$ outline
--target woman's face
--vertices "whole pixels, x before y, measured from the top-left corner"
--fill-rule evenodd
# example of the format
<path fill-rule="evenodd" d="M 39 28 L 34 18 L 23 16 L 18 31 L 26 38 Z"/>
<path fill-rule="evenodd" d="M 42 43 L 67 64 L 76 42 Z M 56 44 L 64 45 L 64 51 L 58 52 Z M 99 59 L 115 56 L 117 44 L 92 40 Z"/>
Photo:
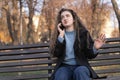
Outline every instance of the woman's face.
<path fill-rule="evenodd" d="M 66 27 L 73 26 L 73 24 L 74 20 L 72 15 L 69 11 L 65 11 L 61 13 L 61 21 L 64 27 Z"/>

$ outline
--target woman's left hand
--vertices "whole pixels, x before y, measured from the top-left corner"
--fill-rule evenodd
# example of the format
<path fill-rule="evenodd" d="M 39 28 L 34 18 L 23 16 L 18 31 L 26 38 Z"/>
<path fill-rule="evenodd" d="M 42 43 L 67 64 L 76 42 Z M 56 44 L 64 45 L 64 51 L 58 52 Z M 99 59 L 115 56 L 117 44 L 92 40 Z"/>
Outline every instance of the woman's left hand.
<path fill-rule="evenodd" d="M 105 45 L 106 40 L 105 39 L 105 34 L 101 34 L 94 42 L 94 47 L 97 49 L 101 48 L 104 43 Z"/>

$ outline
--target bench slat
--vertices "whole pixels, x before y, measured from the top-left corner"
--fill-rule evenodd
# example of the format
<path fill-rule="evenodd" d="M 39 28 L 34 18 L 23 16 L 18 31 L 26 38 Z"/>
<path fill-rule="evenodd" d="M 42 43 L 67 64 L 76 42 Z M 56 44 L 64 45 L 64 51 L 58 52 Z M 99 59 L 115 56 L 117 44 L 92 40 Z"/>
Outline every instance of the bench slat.
<path fill-rule="evenodd" d="M 47 70 L 47 71 L 52 69 L 54 68 L 49 66 L 45 65 L 47 66 L 43 65 L 45 66 L 33 66 L 21 67 L 23 66 L 17 67 L 10 67 L 4 68 L 0 68 L 0 73 L 1 73 L 8 72 L 6 73 L 13 72 L 25 72 L 36 71 Z M 41 72 L 41 74 L 42 74 L 42 73 Z"/>
<path fill-rule="evenodd" d="M 111 49 L 106 49 L 98 50 L 99 54 L 106 53 L 113 53 L 120 52 L 120 48 L 109 48 Z"/>
<path fill-rule="evenodd" d="M 39 63 L 39 65 L 52 63 L 52 60 L 45 60 L 47 59 L 43 60 L 45 59 L 40 59 L 40 60 L 26 61 L 22 61 L 12 62 L 0 63 L 0 67 L 8 67 L 21 66 L 25 66 L 34 65 L 38 65 Z"/>
<path fill-rule="evenodd" d="M 115 37 L 117 38 L 106 38 L 106 41 L 109 42 L 119 42 L 120 41 L 120 37 Z"/>
<path fill-rule="evenodd" d="M 35 53 L 33 54 L 38 53 L 48 53 L 48 48 L 46 49 L 34 49 L 22 50 L 16 50 L 3 52 L 0 53 L 0 56 L 7 56 L 12 55 L 10 56 L 15 55 L 20 55 L 27 54 L 31 54 Z"/>
<path fill-rule="evenodd" d="M 120 76 L 108 76 L 107 79 L 92 79 L 95 80 L 120 80 Z"/>
<path fill-rule="evenodd" d="M 116 65 L 120 65 L 120 59 L 118 60 L 119 59 L 115 60 L 105 61 L 103 61 L 91 62 L 90 65 L 94 67 L 101 66 L 105 66 Z"/>
<path fill-rule="evenodd" d="M 116 43 L 114 44 L 106 44 L 101 47 L 101 49 L 110 48 L 115 48 L 119 47 L 120 49 L 120 44 Z"/>
<path fill-rule="evenodd" d="M 117 68 L 113 69 L 106 69 L 96 70 L 94 71 L 98 74 L 102 74 L 111 73 L 116 73 L 120 72 L 120 68 L 117 69 Z"/>
<path fill-rule="evenodd" d="M 1 46 L 0 50 L 7 50 L 11 49 L 9 50 L 19 49 L 23 49 L 36 48 L 48 47 L 49 45 L 49 43 L 42 43 L 38 44 L 32 44 L 26 45 L 28 44 L 24 45 L 26 44 L 22 45 L 18 45 L 10 46 Z"/>
<path fill-rule="evenodd" d="M 94 61 L 97 60 L 95 61 L 100 60 L 109 60 L 116 59 L 120 59 L 120 54 L 118 55 L 111 55 L 107 54 L 109 55 L 104 55 L 100 56 L 98 55 L 95 59 L 91 59 Z"/>
<path fill-rule="evenodd" d="M 8 56 L 2 56 L 0 57 L 0 61 L 4 61 L 13 60 L 17 60 L 30 59 L 34 59 L 45 58 L 49 58 L 51 56 L 48 54 L 30 54 L 28 55 L 20 55 Z"/>
<path fill-rule="evenodd" d="M 5 77 L 1 76 L 0 75 L 0 79 L 3 80 L 23 80 L 36 79 L 40 79 L 47 78 L 51 75 L 47 74 L 33 74 L 31 75 L 25 75 L 13 76 L 15 77 L 11 76 L 3 76 Z"/>

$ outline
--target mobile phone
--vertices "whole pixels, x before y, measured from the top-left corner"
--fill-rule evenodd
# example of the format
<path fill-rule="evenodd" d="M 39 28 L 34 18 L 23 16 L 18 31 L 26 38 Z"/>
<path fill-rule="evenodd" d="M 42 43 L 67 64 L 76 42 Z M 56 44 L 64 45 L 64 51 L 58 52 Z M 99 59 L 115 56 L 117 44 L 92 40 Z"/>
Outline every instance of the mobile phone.
<path fill-rule="evenodd" d="M 64 28 L 63 24 L 61 24 L 60 28 L 63 30 L 65 27 Z"/>

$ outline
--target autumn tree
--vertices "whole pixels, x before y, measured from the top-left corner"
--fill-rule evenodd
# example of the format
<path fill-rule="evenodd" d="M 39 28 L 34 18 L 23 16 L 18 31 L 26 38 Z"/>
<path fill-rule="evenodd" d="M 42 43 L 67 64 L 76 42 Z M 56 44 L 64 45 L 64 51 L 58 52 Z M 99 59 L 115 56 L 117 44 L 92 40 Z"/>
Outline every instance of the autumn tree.
<path fill-rule="evenodd" d="M 18 4 L 17 6 L 18 1 L 14 0 L 11 0 L 7 1 L 9 0 L 4 0 L 3 4 L 4 2 L 4 4 L 2 8 L 5 12 L 6 14 L 7 25 L 8 27 L 9 33 L 11 37 L 13 45 L 14 44 L 18 44 L 19 40 L 19 35 L 18 37 L 19 33 L 19 16 L 18 12 L 19 14 L 18 9 Z"/>
<path fill-rule="evenodd" d="M 6 15 L 4 10 L 3 9 L 3 2 L 4 1 L 0 0 L 0 45 L 9 44 L 7 43 L 11 42 L 11 40 L 7 26 L 6 21 Z M 7 32 L 4 32 L 5 31 Z"/>
<path fill-rule="evenodd" d="M 24 44 L 29 43 L 35 43 L 36 41 L 35 39 L 36 35 L 34 31 L 33 18 L 33 16 L 35 16 L 34 12 L 36 11 L 36 8 L 35 8 L 38 3 L 39 3 L 38 0 L 5 0 L 0 2 L 2 2 L 1 10 L 2 9 L 1 13 L 5 12 L 6 15 L 4 15 L 4 18 L 6 18 L 6 22 L 8 23 L 5 23 L 8 28 L 9 33 L 13 44 L 21 44 L 22 41 Z M 30 13 L 26 14 L 28 13 L 24 13 L 23 14 L 22 9 L 27 9 L 28 7 L 28 11 L 26 11 Z M 22 31 L 21 29 L 22 26 Z M 27 22 L 28 20 L 28 24 Z"/>

